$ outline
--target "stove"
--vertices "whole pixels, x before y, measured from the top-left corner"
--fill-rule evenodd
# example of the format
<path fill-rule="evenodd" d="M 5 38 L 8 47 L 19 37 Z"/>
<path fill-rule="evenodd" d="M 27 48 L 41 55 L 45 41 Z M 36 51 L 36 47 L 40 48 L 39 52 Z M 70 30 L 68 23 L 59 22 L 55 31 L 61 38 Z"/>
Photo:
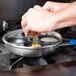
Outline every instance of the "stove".
<path fill-rule="evenodd" d="M 58 47 L 55 52 L 52 53 L 46 56 L 40 57 L 24 57 L 18 56 L 12 53 L 10 53 L 11 56 L 9 60 L 10 63 L 8 67 L 9 68 L 2 68 L 4 69 L 0 68 L 0 70 L 5 70 L 3 71 L 8 70 L 10 70 L 19 68 L 23 68 L 27 67 L 36 66 L 46 65 L 60 63 L 65 62 L 72 61 L 76 60 L 76 46 L 68 46 L 64 47 L 66 46 L 60 46 L 62 47 Z M 4 45 L 3 41 L 2 40 L 2 36 L 7 32 L 19 29 L 21 29 L 21 24 L 20 23 L 21 21 L 16 22 L 14 21 L 8 21 L 8 29 L 5 33 L 4 31 L 3 33 L 0 37 L 0 44 Z M 76 33 L 74 32 L 72 33 L 71 31 L 71 33 L 67 31 L 64 31 L 67 29 L 63 30 L 62 29 L 58 30 L 55 30 L 60 33 L 64 39 L 64 40 L 68 40 L 74 38 L 75 40 L 76 36 L 75 38 L 76 34 L 75 36 Z M 0 67 L 2 65 L 4 67 L 4 65 L 1 64 L 5 64 L 4 63 L 4 62 L 0 64 Z"/>

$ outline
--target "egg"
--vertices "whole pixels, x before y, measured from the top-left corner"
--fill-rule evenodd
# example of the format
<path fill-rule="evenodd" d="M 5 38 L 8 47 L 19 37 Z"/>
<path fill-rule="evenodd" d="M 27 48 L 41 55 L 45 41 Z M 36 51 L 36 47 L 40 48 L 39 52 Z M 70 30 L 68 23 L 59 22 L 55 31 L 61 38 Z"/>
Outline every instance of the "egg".
<path fill-rule="evenodd" d="M 32 44 L 31 48 L 32 47 L 40 47 L 42 45 L 38 44 Z"/>
<path fill-rule="evenodd" d="M 29 34 L 33 37 L 33 43 L 31 47 L 40 47 L 42 45 L 38 44 L 37 38 L 38 40 L 37 36 L 41 34 L 40 33 L 32 31 L 31 30 Z"/>

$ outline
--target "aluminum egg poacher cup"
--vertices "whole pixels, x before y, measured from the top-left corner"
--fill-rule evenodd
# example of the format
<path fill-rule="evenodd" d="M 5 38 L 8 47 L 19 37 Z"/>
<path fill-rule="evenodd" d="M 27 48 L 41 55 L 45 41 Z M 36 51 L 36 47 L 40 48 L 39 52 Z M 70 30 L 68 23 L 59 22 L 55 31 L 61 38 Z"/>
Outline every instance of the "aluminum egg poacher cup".
<path fill-rule="evenodd" d="M 58 33 L 54 31 L 50 33 L 44 34 L 46 33 L 42 33 L 38 38 L 40 39 L 38 39 L 40 44 L 43 46 L 39 47 L 30 47 L 30 44 L 32 44 L 32 37 L 30 36 L 27 38 L 22 35 L 23 32 L 21 28 L 20 30 L 17 30 L 6 33 L 3 37 L 3 40 L 7 49 L 11 52 L 17 55 L 29 57 L 38 57 L 47 55 L 55 51 L 55 49 L 59 47 L 60 46 L 75 45 L 76 45 L 76 40 L 70 40 L 70 44 L 69 42 L 67 43 L 62 43 L 63 39 L 61 35 Z M 48 43 L 47 40 L 45 42 L 45 38 L 49 38 L 48 37 L 55 40 L 56 41 L 53 41 L 49 39 Z M 41 39 L 44 38 L 44 40 Z"/>

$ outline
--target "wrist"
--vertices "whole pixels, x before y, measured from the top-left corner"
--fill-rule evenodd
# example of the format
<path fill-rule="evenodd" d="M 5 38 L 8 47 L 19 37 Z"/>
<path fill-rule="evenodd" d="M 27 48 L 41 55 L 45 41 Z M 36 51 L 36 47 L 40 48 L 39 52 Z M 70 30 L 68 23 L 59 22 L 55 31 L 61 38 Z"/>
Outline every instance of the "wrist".
<path fill-rule="evenodd" d="M 51 14 L 50 13 L 50 17 L 48 21 L 49 21 L 48 28 L 49 26 L 48 32 L 50 32 L 54 30 L 59 29 L 64 27 L 68 27 L 71 26 L 76 25 L 76 9 L 75 11 L 76 7 L 76 2 L 72 2 L 74 3 L 69 3 L 69 5 L 63 9 L 59 11 L 55 12 Z"/>
<path fill-rule="evenodd" d="M 58 24 L 57 26 L 58 22 L 58 21 L 55 13 L 51 13 L 49 16 L 48 22 L 47 27 L 48 25 L 48 30 L 46 31 L 51 32 L 59 28 Z"/>
<path fill-rule="evenodd" d="M 76 9 L 75 11 L 76 7 L 76 2 L 73 2 L 69 4 L 70 5 L 65 8 L 57 12 L 55 12 L 55 16 L 54 17 L 56 25 L 56 29 L 63 28 L 63 27 L 67 27 L 71 26 L 76 25 Z"/>

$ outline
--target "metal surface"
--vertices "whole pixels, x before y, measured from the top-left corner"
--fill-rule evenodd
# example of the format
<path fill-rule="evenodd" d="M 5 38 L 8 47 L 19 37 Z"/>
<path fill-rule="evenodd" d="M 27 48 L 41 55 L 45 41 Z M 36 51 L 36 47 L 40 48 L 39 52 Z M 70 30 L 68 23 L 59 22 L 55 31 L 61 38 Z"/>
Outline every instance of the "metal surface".
<path fill-rule="evenodd" d="M 0 44 L 0 70 L 8 70 L 10 65 L 10 61 L 11 55 L 10 53 L 3 44 Z"/>
<path fill-rule="evenodd" d="M 20 30 L 16 30 L 16 31 L 9 32 L 3 36 L 3 40 L 5 44 L 5 45 L 9 50 L 10 51 L 18 55 L 30 57 L 36 57 L 46 55 L 50 53 L 56 51 L 52 49 L 55 49 L 57 47 L 53 47 L 61 43 L 62 42 L 62 38 L 60 34 L 56 32 L 52 32 L 47 34 L 49 35 L 53 35 L 57 37 L 58 39 L 58 41 L 52 45 L 52 44 L 48 46 L 36 47 L 24 46 L 23 43 L 17 43 L 13 41 L 13 42 L 8 40 L 8 38 L 14 37 L 18 37 L 23 38 L 22 33 L 24 31 Z M 42 35 L 46 35 L 44 32 Z M 26 41 L 25 40 L 25 42 L 26 42 Z"/>
<path fill-rule="evenodd" d="M 13 65 L 14 65 L 18 62 L 24 58 L 22 57 L 19 58 L 19 59 L 10 65 L 9 70 L 11 70 Z"/>

